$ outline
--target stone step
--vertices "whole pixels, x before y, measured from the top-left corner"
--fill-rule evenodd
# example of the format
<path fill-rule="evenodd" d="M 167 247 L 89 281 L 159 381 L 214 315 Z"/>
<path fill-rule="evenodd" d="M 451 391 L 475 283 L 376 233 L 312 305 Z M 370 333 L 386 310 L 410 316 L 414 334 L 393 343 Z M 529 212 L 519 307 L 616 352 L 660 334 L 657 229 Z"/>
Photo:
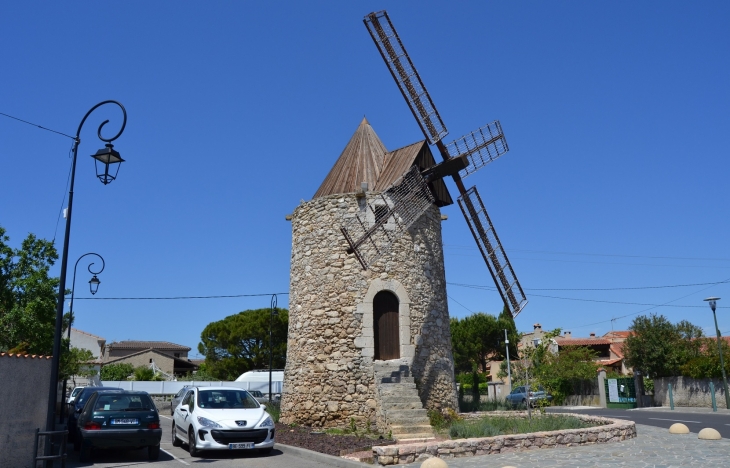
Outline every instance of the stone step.
<path fill-rule="evenodd" d="M 436 438 L 432 433 L 423 433 L 421 434 L 410 434 L 404 435 L 399 437 L 393 436 L 394 439 L 400 443 L 404 444 L 417 443 L 427 442 Z"/>
<path fill-rule="evenodd" d="M 381 392 L 394 391 L 402 391 L 405 389 L 412 389 L 416 392 L 416 386 L 415 382 L 400 382 L 398 383 L 379 383 L 378 386 Z"/>
<path fill-rule="evenodd" d="M 386 376 L 382 377 L 377 377 L 377 384 L 405 383 L 415 383 L 414 377 L 395 376 Z"/>
<path fill-rule="evenodd" d="M 404 410 L 411 409 L 422 409 L 423 407 L 421 401 L 417 398 L 408 399 L 404 398 L 399 398 L 393 397 L 393 399 L 381 399 L 381 407 L 385 409 L 400 409 Z"/>
<path fill-rule="evenodd" d="M 429 434 L 433 435 L 432 427 L 429 425 L 391 425 L 390 427 L 393 435 L 395 436 L 396 434 L 400 436 L 407 435 L 419 434 L 429 433 Z"/>
<path fill-rule="evenodd" d="M 421 408 L 417 409 L 410 409 L 392 408 L 384 407 L 386 417 L 388 420 L 403 419 L 408 419 L 412 420 L 419 419 L 429 421 L 427 410 Z"/>

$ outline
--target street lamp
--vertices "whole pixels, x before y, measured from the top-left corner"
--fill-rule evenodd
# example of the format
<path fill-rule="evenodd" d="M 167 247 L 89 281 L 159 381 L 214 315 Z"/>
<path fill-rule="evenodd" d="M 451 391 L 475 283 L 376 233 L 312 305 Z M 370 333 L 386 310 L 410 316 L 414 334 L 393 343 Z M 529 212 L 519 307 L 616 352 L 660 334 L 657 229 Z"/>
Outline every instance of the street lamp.
<path fill-rule="evenodd" d="M 268 395 L 269 403 L 273 402 L 272 401 L 272 376 L 273 354 L 273 342 L 272 338 L 273 318 L 276 315 L 278 315 L 277 306 L 277 294 L 272 295 L 270 313 L 269 343 L 269 388 Z"/>
<path fill-rule="evenodd" d="M 703 300 L 708 302 L 712 311 L 716 330 L 718 349 L 719 354 L 721 371 L 723 380 L 723 384 L 727 409 L 730 409 L 730 395 L 728 392 L 728 386 L 726 374 L 724 366 L 724 362 L 721 343 L 721 334 L 718 327 L 716 316 L 716 301 L 720 299 L 719 297 L 709 297 Z"/>
<path fill-rule="evenodd" d="M 80 123 L 75 137 L 70 184 L 62 259 L 60 274 L 53 348 L 52 355 L 52 363 L 47 410 L 46 431 L 53 431 L 55 424 L 55 409 L 57 392 L 62 331 L 63 309 L 65 295 L 66 275 L 72 215 L 75 173 L 81 129 L 91 113 L 98 108 L 106 104 L 113 104 L 119 107 L 123 114 L 123 121 L 119 132 L 111 138 L 103 138 L 101 133 L 102 129 L 110 120 L 103 121 L 98 128 L 97 135 L 99 139 L 107 144 L 102 154 L 98 153 L 92 156 L 97 162 L 96 170 L 98 178 L 106 185 L 115 179 L 119 168 L 119 164 L 123 161 L 117 152 L 112 149 L 111 142 L 117 139 L 125 129 L 127 119 L 126 110 L 122 104 L 113 100 L 106 100 L 95 105 L 86 113 Z M 109 170 L 111 165 L 115 165 L 116 170 L 112 177 Z M 46 450 L 46 455 L 50 455 L 51 446 L 47 443 Z M 104 164 L 103 173 L 99 170 L 98 162 Z"/>
<path fill-rule="evenodd" d="M 105 261 L 100 255 L 92 252 L 89 252 L 79 257 L 74 267 L 74 272 L 72 282 L 72 288 L 68 326 L 68 341 L 69 339 L 68 349 L 70 349 L 71 327 L 74 320 L 73 310 L 75 290 L 76 269 L 81 259 L 89 255 L 93 255 L 99 258 L 102 263 L 101 268 L 97 271 L 92 271 L 93 261 L 88 265 L 87 269 L 93 276 L 89 282 L 90 291 L 92 295 L 95 295 L 98 290 L 100 282 L 97 275 L 104 271 L 105 265 Z M 64 423 L 64 404 L 66 397 L 67 380 L 64 381 L 62 389 L 60 422 Z"/>

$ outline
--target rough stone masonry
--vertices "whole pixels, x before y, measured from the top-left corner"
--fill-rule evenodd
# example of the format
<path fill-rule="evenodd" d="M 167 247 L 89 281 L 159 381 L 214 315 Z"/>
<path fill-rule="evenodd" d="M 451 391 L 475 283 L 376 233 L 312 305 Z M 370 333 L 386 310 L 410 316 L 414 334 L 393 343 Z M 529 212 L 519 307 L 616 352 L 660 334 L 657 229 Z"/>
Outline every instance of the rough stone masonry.
<path fill-rule="evenodd" d="M 423 405 L 428 409 L 457 408 L 457 403 L 447 303 L 441 232 L 441 216 L 438 207 L 433 206 L 396 241 L 391 250 L 366 271 L 353 255 L 345 253 L 348 245 L 339 228 L 343 216 L 351 216 L 365 205 L 352 193 L 325 196 L 301 203 L 292 214 L 292 250 L 290 280 L 288 348 L 281 408 L 281 422 L 327 427 L 348 427 L 354 419 L 356 426 L 384 429 L 378 413 L 379 402 L 373 367 L 374 355 L 373 299 L 379 291 L 390 291 L 398 298 L 398 334 L 400 346 L 400 362 L 410 367 Z"/>

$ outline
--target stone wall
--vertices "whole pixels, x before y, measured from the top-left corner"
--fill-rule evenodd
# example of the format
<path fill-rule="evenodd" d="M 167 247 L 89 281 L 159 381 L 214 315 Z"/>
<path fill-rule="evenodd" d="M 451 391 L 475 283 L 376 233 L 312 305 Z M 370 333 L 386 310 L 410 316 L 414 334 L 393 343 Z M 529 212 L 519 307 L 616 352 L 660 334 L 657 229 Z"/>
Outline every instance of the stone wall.
<path fill-rule="evenodd" d="M 419 462 L 432 457 L 447 458 L 466 457 L 519 451 L 614 442 L 620 441 L 636 437 L 636 427 L 633 421 L 574 414 L 569 414 L 585 421 L 597 424 L 595 427 L 512 435 L 479 438 L 433 441 L 410 444 L 373 447 L 373 457 L 376 465 L 392 465 Z M 465 416 L 469 419 L 483 417 L 485 413 L 472 413 Z M 508 412 L 509 415 L 526 417 L 526 413 Z"/>
<path fill-rule="evenodd" d="M 47 405 L 52 361 L 50 356 L 34 356 L 1 353 L 0 358 L 0 375 L 3 379 L 3 385 L 0 385 L 0 419 L 3 423 L 0 427 L 0 466 L 19 468 L 35 468 L 33 450 L 36 429 L 45 430 Z M 41 438 L 40 452 L 43 446 L 43 438 Z"/>
<path fill-rule="evenodd" d="M 672 384 L 673 401 L 675 406 L 696 407 L 712 407 L 709 384 L 711 380 L 714 386 L 716 402 L 719 407 L 724 407 L 725 397 L 722 379 L 695 379 L 688 377 L 677 376 L 679 377 L 666 377 L 654 379 L 654 405 L 670 407 L 668 384 Z"/>
<path fill-rule="evenodd" d="M 378 404 L 373 369 L 373 321 L 372 298 L 380 289 L 395 293 L 399 301 L 400 359 L 410 366 L 425 408 L 457 408 L 445 282 L 439 208 L 433 206 L 393 245 L 392 250 L 367 270 L 363 270 L 354 255 L 345 253 L 348 245 L 338 226 L 344 214 L 352 215 L 362 208 L 354 194 L 323 197 L 302 203 L 292 214 L 292 249 L 290 283 L 288 348 L 282 399 L 282 422 L 331 427 L 348 425 L 352 417 L 358 426 L 375 426 Z"/>

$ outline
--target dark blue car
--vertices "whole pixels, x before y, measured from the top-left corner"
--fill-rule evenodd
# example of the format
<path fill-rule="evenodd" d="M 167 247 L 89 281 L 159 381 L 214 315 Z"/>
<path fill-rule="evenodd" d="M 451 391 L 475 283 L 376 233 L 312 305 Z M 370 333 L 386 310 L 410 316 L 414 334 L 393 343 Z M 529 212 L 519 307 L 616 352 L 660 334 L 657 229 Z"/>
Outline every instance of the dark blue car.
<path fill-rule="evenodd" d="M 85 387 L 77 396 L 69 411 L 68 421 L 67 425 L 68 431 L 68 437 L 69 441 L 74 441 L 77 434 L 77 422 L 78 416 L 83 409 L 89 397 L 96 392 L 119 392 L 123 391 L 117 388 L 105 387 Z"/>

